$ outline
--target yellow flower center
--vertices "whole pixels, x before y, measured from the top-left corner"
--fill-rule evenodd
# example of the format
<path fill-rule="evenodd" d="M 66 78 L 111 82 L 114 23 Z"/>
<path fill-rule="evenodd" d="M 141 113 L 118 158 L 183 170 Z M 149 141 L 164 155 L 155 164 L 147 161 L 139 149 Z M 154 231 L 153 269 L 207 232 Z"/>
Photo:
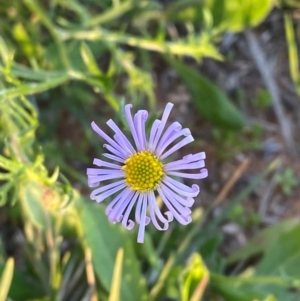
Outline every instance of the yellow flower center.
<path fill-rule="evenodd" d="M 125 160 L 125 164 L 122 168 L 125 172 L 125 177 L 126 183 L 132 190 L 136 190 L 141 192 L 145 192 L 149 190 L 155 189 L 160 182 L 164 174 L 163 165 L 158 159 L 158 158 L 148 151 L 144 151 L 133 154 Z"/>

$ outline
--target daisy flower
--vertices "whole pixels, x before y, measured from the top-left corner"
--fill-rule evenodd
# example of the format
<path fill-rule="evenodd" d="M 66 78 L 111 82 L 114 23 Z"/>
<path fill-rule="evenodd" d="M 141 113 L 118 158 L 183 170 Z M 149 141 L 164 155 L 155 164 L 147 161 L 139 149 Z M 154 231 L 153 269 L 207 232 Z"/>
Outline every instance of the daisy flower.
<path fill-rule="evenodd" d="M 136 222 L 139 226 L 137 241 L 142 244 L 144 240 L 145 226 L 151 222 L 159 230 L 167 230 L 170 222 L 175 218 L 179 223 L 185 225 L 191 222 L 191 212 L 190 208 L 194 203 L 194 198 L 198 195 L 200 190 L 198 185 L 194 184 L 190 187 L 181 182 L 180 178 L 199 179 L 207 178 L 207 171 L 204 167 L 205 152 L 201 152 L 185 156 L 179 160 L 174 161 L 166 160 L 181 148 L 194 140 L 189 129 L 183 128 L 180 123 L 174 122 L 167 126 L 166 125 L 173 103 L 168 103 L 165 108 L 161 120 L 155 120 L 152 125 L 149 137 L 146 136 L 145 124 L 148 117 L 148 112 L 140 109 L 133 117 L 131 113 L 132 104 L 125 105 L 125 114 L 133 139 L 128 139 L 112 119 L 106 123 L 114 133 L 113 137 L 109 136 L 97 126 L 95 122 L 91 123 L 92 128 L 100 137 L 106 141 L 104 145 L 108 152 L 102 155 L 113 162 L 105 161 L 95 158 L 93 164 L 100 168 L 87 168 L 88 184 L 91 187 L 101 186 L 92 191 L 90 197 L 98 203 L 103 201 L 111 196 L 115 195 L 107 207 L 105 212 L 112 223 L 121 222 L 124 228 L 129 230 L 133 228 Z M 162 213 L 157 203 L 156 197 L 159 194 L 168 211 Z M 135 206 L 134 219 L 130 219 L 130 214 Z M 183 172 L 188 170 L 197 170 L 193 173 Z M 112 183 L 106 184 L 110 180 L 116 180 Z"/>

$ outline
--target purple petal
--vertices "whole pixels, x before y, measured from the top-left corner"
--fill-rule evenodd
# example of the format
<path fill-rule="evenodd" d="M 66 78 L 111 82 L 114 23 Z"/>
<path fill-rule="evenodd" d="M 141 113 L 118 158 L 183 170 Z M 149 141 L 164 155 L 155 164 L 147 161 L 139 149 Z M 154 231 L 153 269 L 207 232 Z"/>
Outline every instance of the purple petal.
<path fill-rule="evenodd" d="M 168 103 L 165 108 L 161 121 L 161 122 L 158 128 L 157 133 L 154 140 L 153 144 L 152 146 L 155 150 L 158 143 L 164 128 L 168 118 L 171 110 L 172 110 L 173 105 L 172 103 Z"/>
<path fill-rule="evenodd" d="M 199 161 L 200 160 L 204 160 L 206 157 L 205 152 L 199 152 L 201 153 L 194 154 L 190 154 L 185 156 L 181 159 L 179 160 L 173 161 L 164 165 L 165 166 L 171 167 L 171 166 L 179 164 L 186 164 Z"/>
<path fill-rule="evenodd" d="M 170 155 L 176 151 L 189 143 L 190 143 L 195 140 L 194 139 L 191 135 L 190 135 L 186 137 L 182 140 L 176 144 L 170 149 L 161 156 L 160 159 L 162 160 L 166 158 Z"/>
<path fill-rule="evenodd" d="M 179 211 L 182 216 L 187 216 L 191 214 L 191 210 L 185 205 L 182 205 L 181 202 L 178 202 L 177 197 L 178 195 L 170 190 L 169 188 L 162 183 L 161 182 L 160 188 L 164 193 L 166 197 L 170 200 L 172 200 L 172 205 Z M 181 200 L 183 200 L 182 197 Z"/>
<path fill-rule="evenodd" d="M 133 105 L 129 104 L 125 106 L 125 115 L 129 126 L 135 143 L 138 150 L 139 149 L 141 148 L 139 141 L 136 131 L 133 121 L 131 111 L 132 106 Z"/>
<path fill-rule="evenodd" d="M 142 208 L 140 214 L 141 217 L 140 224 L 138 232 L 138 236 L 137 241 L 139 243 L 143 243 L 144 241 L 145 228 L 146 224 L 146 219 L 147 199 L 146 194 L 143 194 L 142 197 Z"/>
<path fill-rule="evenodd" d="M 120 151 L 126 158 L 129 154 L 124 151 L 118 144 L 105 133 L 100 129 L 94 121 L 91 124 L 92 129 L 100 136 L 105 140 L 113 147 L 119 151 Z"/>
<path fill-rule="evenodd" d="M 121 149 L 122 147 L 126 152 L 128 155 L 129 156 L 134 153 L 136 152 L 134 150 L 133 153 L 130 149 L 130 148 L 122 138 L 120 135 L 116 134 L 114 136 L 115 141 L 117 142 Z"/>
<path fill-rule="evenodd" d="M 108 162 L 95 158 L 93 161 L 93 164 L 98 166 L 100 167 L 104 167 L 102 166 L 114 169 L 121 169 L 122 166 Z"/>
<path fill-rule="evenodd" d="M 161 184 L 162 188 L 166 193 L 171 194 L 173 198 L 185 207 L 190 207 L 194 204 L 195 200 L 193 198 L 189 197 L 186 198 L 186 199 L 182 197 L 162 183 Z"/>
<path fill-rule="evenodd" d="M 124 144 L 126 144 L 130 151 L 133 153 L 135 152 L 135 150 L 130 142 L 124 134 L 112 119 L 111 118 L 108 122 L 107 120 L 107 125 L 119 136 Z"/>
<path fill-rule="evenodd" d="M 124 159 L 123 159 L 119 157 L 108 153 L 104 153 L 103 156 L 115 161 L 120 162 L 124 164 Z"/>
<path fill-rule="evenodd" d="M 123 227 L 129 230 L 133 229 L 133 228 L 135 224 L 132 220 L 128 219 L 134 205 L 139 195 L 138 191 L 137 193 L 136 191 L 128 206 L 126 209 L 125 213 L 123 217 L 122 222 Z"/>
<path fill-rule="evenodd" d="M 157 133 L 157 131 L 161 122 L 160 120 L 155 120 L 151 128 L 150 135 L 148 143 L 148 146 L 149 150 L 153 152 L 154 151 L 153 144 L 155 137 Z"/>
<path fill-rule="evenodd" d="M 166 174 L 170 175 L 184 178 L 197 179 L 202 179 L 207 177 L 208 176 L 208 172 L 207 169 L 204 168 L 200 170 L 200 173 L 194 174 L 187 173 L 173 172 L 169 172 Z"/>
<path fill-rule="evenodd" d="M 179 194 L 183 196 L 191 197 L 195 197 L 199 194 L 200 190 L 198 185 L 195 184 L 190 187 L 168 176 L 166 174 L 163 179 L 163 183 L 165 184 L 174 191 Z"/>
<path fill-rule="evenodd" d="M 93 190 L 91 194 L 90 193 L 90 197 L 93 201 L 97 195 L 105 191 L 115 187 L 117 186 L 125 183 L 125 180 L 121 180 L 107 185 L 105 185 L 97 189 Z"/>
<path fill-rule="evenodd" d="M 185 137 L 191 136 L 191 133 L 189 129 L 183 129 L 178 132 L 173 133 L 160 147 L 157 147 L 156 152 L 157 156 L 160 156 L 169 145 L 177 139 L 182 136 L 187 136 Z M 177 144 L 179 144 L 178 142 Z"/>
<path fill-rule="evenodd" d="M 183 164 L 177 163 L 177 164 L 172 162 L 165 165 L 164 164 L 164 169 L 166 172 L 176 170 L 182 170 L 197 169 L 202 168 L 206 165 L 205 164 L 204 160 L 199 160 L 201 161 L 189 163 L 187 164 Z"/>
<path fill-rule="evenodd" d="M 126 156 L 121 152 L 110 145 L 106 144 L 102 145 L 107 149 L 113 154 L 120 158 L 121 159 L 125 160 L 128 157 Z"/>
<path fill-rule="evenodd" d="M 187 161 L 187 163 L 192 162 L 199 160 L 203 160 L 207 157 L 206 156 L 205 152 L 199 152 L 201 153 L 191 154 L 187 155 L 183 157 L 184 158 L 182 159 Z"/>
<path fill-rule="evenodd" d="M 97 168 L 88 168 L 87 171 L 88 176 L 91 176 L 102 175 L 115 173 L 119 171 L 122 171 L 120 167 L 118 170 L 114 169 Z"/>
<path fill-rule="evenodd" d="M 135 218 L 137 223 L 140 224 L 141 220 L 141 216 L 140 216 L 142 204 L 143 203 L 143 199 L 145 195 L 144 193 L 140 193 L 140 196 L 138 200 L 137 206 L 135 212 Z M 148 225 L 150 221 L 150 219 L 147 215 L 146 217 L 146 225 Z"/>
<path fill-rule="evenodd" d="M 135 114 L 134 119 L 134 123 L 137 135 L 137 137 L 139 141 L 140 149 L 138 149 L 138 151 L 142 151 L 142 150 L 146 149 L 146 138 L 145 127 L 145 123 L 148 117 L 148 112 L 145 110 L 140 110 Z"/>
<path fill-rule="evenodd" d="M 120 190 L 126 187 L 126 184 L 124 183 L 118 186 L 113 188 L 106 191 L 101 194 L 98 195 L 93 198 L 98 203 L 102 202 L 104 200 L 110 196 L 114 194 Z"/>
<path fill-rule="evenodd" d="M 190 216 L 183 216 L 176 210 L 180 210 L 178 208 L 174 208 L 173 205 L 174 203 L 172 198 L 170 199 L 167 198 L 163 190 L 159 186 L 157 189 L 158 193 L 159 193 L 168 209 L 170 210 L 174 217 L 175 218 L 176 218 L 178 222 L 184 225 L 186 225 L 192 221 L 190 220 L 192 220 Z"/>
<path fill-rule="evenodd" d="M 169 221 L 163 217 L 157 204 L 155 196 L 153 191 L 149 191 L 148 193 L 148 197 L 150 216 L 151 220 L 153 224 L 158 230 L 163 231 L 167 230 L 169 226 Z M 156 215 L 162 224 L 163 222 L 163 228 L 157 223 Z"/>
<path fill-rule="evenodd" d="M 181 124 L 178 122 L 173 122 L 167 129 L 160 140 L 159 145 L 158 143 L 157 149 L 161 148 L 161 147 L 170 137 L 174 135 L 174 133 L 175 133 L 179 132 L 182 128 Z"/>
<path fill-rule="evenodd" d="M 119 178 L 124 177 L 124 172 L 122 171 L 117 171 L 115 172 L 107 175 L 95 176 L 89 176 L 88 179 L 88 185 L 91 187 L 90 185 L 94 185 L 95 183 L 99 183 L 98 184 L 102 181 L 108 180 L 111 179 L 115 179 Z"/>
<path fill-rule="evenodd" d="M 119 222 L 122 220 L 123 216 L 123 212 L 131 200 L 135 193 L 134 191 L 130 191 L 128 194 L 128 192 L 121 198 L 119 200 L 109 213 L 108 217 L 111 222 L 116 223 L 114 222 Z"/>
<path fill-rule="evenodd" d="M 112 213 L 113 209 L 120 200 L 122 203 L 122 200 L 127 198 L 130 193 L 133 191 L 128 188 L 126 188 L 116 196 L 108 205 L 105 210 L 105 212 L 109 218 L 111 211 Z"/>

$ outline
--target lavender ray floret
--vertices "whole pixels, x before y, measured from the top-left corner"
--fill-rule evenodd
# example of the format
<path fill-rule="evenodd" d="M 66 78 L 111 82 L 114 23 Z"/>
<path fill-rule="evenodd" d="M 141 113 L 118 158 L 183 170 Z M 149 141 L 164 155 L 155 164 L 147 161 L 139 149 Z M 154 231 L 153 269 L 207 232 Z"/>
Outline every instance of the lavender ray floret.
<path fill-rule="evenodd" d="M 103 156 L 115 161 L 120 162 L 124 164 L 124 159 L 121 158 L 117 156 L 107 153 L 103 153 Z"/>
<path fill-rule="evenodd" d="M 96 123 L 93 121 L 91 124 L 92 127 L 95 132 L 110 144 L 112 147 L 118 149 L 125 157 L 129 154 L 126 154 L 122 148 L 112 139 L 98 127 Z"/>
<path fill-rule="evenodd" d="M 178 164 L 180 163 L 174 164 L 170 164 L 174 162 L 172 162 L 164 165 L 164 170 L 167 172 L 177 170 L 184 170 L 197 169 L 205 167 L 205 163 L 204 160 L 201 160 L 197 162 L 193 162 L 186 164 Z"/>
<path fill-rule="evenodd" d="M 129 126 L 135 143 L 138 150 L 139 149 L 140 149 L 139 141 L 138 138 L 134 125 L 131 112 L 132 105 L 129 104 L 125 106 L 125 115 Z"/>
<path fill-rule="evenodd" d="M 149 150 L 153 152 L 154 150 L 153 144 L 159 127 L 161 123 L 161 121 L 159 120 L 155 120 L 151 128 L 150 135 L 148 143 L 148 146 Z"/>
<path fill-rule="evenodd" d="M 100 167 L 106 167 L 114 169 L 121 169 L 122 166 L 121 166 L 117 164 L 112 163 L 101 160 L 97 158 L 96 158 L 93 160 L 93 164 L 96 165 Z"/>
<path fill-rule="evenodd" d="M 180 195 L 173 191 L 168 187 L 162 183 L 161 184 L 162 188 L 169 194 L 171 194 L 173 198 L 175 198 L 179 203 L 185 207 L 192 207 L 195 201 L 193 198 L 189 197 L 184 198 L 180 196 Z"/>
<path fill-rule="evenodd" d="M 130 193 L 122 197 L 116 204 L 109 213 L 108 217 L 111 222 L 121 222 L 119 221 L 123 218 L 122 214 L 124 210 L 127 206 L 131 200 L 134 194 L 134 191 L 130 191 Z"/>
<path fill-rule="evenodd" d="M 132 152 L 128 146 L 125 141 L 122 140 L 122 137 L 117 134 L 115 134 L 114 137 L 115 141 L 117 142 L 120 147 L 120 148 L 124 148 L 128 154 L 128 156 L 129 156 L 134 153 L 136 152 L 134 151 Z"/>
<path fill-rule="evenodd" d="M 167 129 L 163 135 L 162 136 L 158 144 L 156 149 L 160 149 L 163 144 L 171 137 L 176 133 L 180 131 L 182 128 L 181 124 L 178 122 L 173 122 Z"/>
<path fill-rule="evenodd" d="M 145 230 L 145 226 L 147 225 L 146 221 L 147 215 L 146 217 L 147 202 L 147 198 L 145 194 L 144 194 L 142 198 L 143 202 L 142 207 L 140 214 L 141 217 L 140 222 L 138 233 L 137 243 L 143 243 L 144 241 Z"/>
<path fill-rule="evenodd" d="M 166 158 L 173 153 L 184 146 L 194 141 L 194 138 L 190 135 L 183 139 L 171 148 L 161 156 L 160 157 L 161 161 L 162 160 Z"/>
<path fill-rule="evenodd" d="M 147 196 L 148 196 L 149 207 L 150 215 L 151 220 L 153 224 L 158 230 L 165 231 L 168 229 L 169 225 L 169 221 L 163 217 L 158 206 L 157 205 L 155 196 L 153 192 L 154 191 L 149 191 Z M 164 225 L 163 228 L 157 223 L 156 215 L 160 221 Z"/>
<path fill-rule="evenodd" d="M 122 155 L 124 154 L 120 152 L 116 149 L 110 145 L 106 144 L 102 145 L 113 154 L 117 156 L 121 159 L 125 160 L 128 157 L 124 155 Z"/>
<path fill-rule="evenodd" d="M 199 194 L 200 190 L 199 186 L 195 184 L 190 187 L 170 177 L 166 175 L 163 179 L 163 183 L 165 184 L 174 191 L 183 196 L 190 197 L 195 197 Z"/>
<path fill-rule="evenodd" d="M 178 132 L 173 133 L 169 138 L 164 144 L 162 144 L 160 148 L 157 148 L 156 152 L 159 157 L 169 145 L 177 139 L 182 136 L 187 136 L 185 137 L 191 136 L 191 133 L 189 129 L 183 129 Z"/>
<path fill-rule="evenodd" d="M 120 167 L 118 170 L 114 169 L 97 168 L 90 168 L 86 171 L 88 172 L 88 176 L 92 176 L 101 175 L 110 174 L 120 171 L 122 171 Z"/>
<path fill-rule="evenodd" d="M 177 172 L 171 172 L 173 171 L 166 173 L 169 175 L 185 178 L 196 179 L 202 179 L 207 177 L 208 176 L 208 172 L 207 169 L 203 168 L 200 171 L 200 173 L 194 174 L 185 173 Z"/>
<path fill-rule="evenodd" d="M 110 184 L 105 185 L 92 191 L 91 195 L 90 193 L 90 198 L 93 199 L 99 194 L 105 191 L 115 187 L 122 184 L 125 184 L 125 180 L 121 180 Z"/>
<path fill-rule="evenodd" d="M 134 205 L 139 195 L 138 191 L 137 193 L 136 191 L 128 206 L 126 209 L 125 213 L 122 220 L 122 226 L 127 229 L 129 230 L 133 229 L 133 228 L 135 224 L 132 220 L 128 219 Z"/>
<path fill-rule="evenodd" d="M 164 191 L 159 187 L 157 188 L 158 192 L 162 198 L 164 202 L 167 207 L 172 213 L 175 219 L 180 223 L 184 225 L 186 225 L 191 222 L 191 217 L 189 216 L 183 216 L 177 211 L 178 209 L 173 207 L 172 200 L 169 201 L 169 200 L 164 193 Z"/>
<path fill-rule="evenodd" d="M 177 201 L 176 194 L 172 192 L 162 183 L 161 182 L 160 188 L 168 199 L 171 200 L 172 205 L 179 211 L 182 216 L 187 216 L 191 214 L 191 210 L 186 206 L 181 204 L 181 203 Z"/>
<path fill-rule="evenodd" d="M 101 194 L 97 195 L 94 199 L 97 203 L 99 203 L 103 201 L 105 199 L 114 194 L 120 190 L 126 187 L 126 184 L 124 183 L 118 186 L 113 188 L 106 191 Z"/>
<path fill-rule="evenodd" d="M 148 112 L 144 110 L 140 110 L 135 114 L 134 119 L 134 123 L 137 135 L 139 141 L 140 149 L 138 149 L 138 151 L 142 151 L 143 150 L 146 148 L 146 138 L 145 127 L 145 123 L 148 117 Z"/>
<path fill-rule="evenodd" d="M 185 161 L 190 162 L 201 160 L 202 160 L 206 159 L 206 155 L 205 152 L 201 152 L 194 154 L 190 154 L 183 157 L 183 160 L 187 160 Z"/>
<path fill-rule="evenodd" d="M 143 203 L 143 198 L 144 200 L 145 195 L 144 193 L 140 193 L 140 196 L 138 200 L 137 206 L 135 212 L 135 219 L 138 224 L 140 224 L 141 220 L 141 216 L 140 215 L 141 211 L 141 207 Z M 147 226 L 150 222 L 150 219 L 147 215 L 146 217 L 146 224 Z"/>
<path fill-rule="evenodd" d="M 160 125 L 159 126 L 156 136 L 153 143 L 153 147 L 155 150 L 158 143 L 164 128 L 170 113 L 172 109 L 173 105 L 172 103 L 168 103 L 166 106 L 164 111 L 163 114 Z"/>
<path fill-rule="evenodd" d="M 128 139 L 125 135 L 117 125 L 112 119 L 111 119 L 107 121 L 107 125 L 119 136 L 123 139 L 122 140 L 127 146 L 133 154 L 135 151 L 135 150 L 132 145 Z"/>
<path fill-rule="evenodd" d="M 107 206 L 105 210 L 106 215 L 109 217 L 109 215 L 118 202 L 124 198 L 126 198 L 131 192 L 132 191 L 128 188 L 126 188 L 118 194 Z"/>
<path fill-rule="evenodd" d="M 89 184 L 93 184 L 97 182 L 105 181 L 106 180 L 115 179 L 119 178 L 124 177 L 124 172 L 122 171 L 120 172 L 116 172 L 111 174 L 100 176 L 89 176 L 88 178 L 88 182 Z"/>

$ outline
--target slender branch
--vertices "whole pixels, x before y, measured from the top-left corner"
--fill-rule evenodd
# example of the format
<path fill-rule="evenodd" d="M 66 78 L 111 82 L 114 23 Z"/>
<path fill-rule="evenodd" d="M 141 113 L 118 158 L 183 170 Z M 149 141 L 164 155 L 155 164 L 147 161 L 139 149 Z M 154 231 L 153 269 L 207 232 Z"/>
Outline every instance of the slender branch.
<path fill-rule="evenodd" d="M 250 30 L 245 32 L 245 36 L 249 46 L 252 55 L 258 69 L 262 77 L 265 84 L 271 95 L 275 112 L 280 126 L 283 138 L 290 156 L 293 158 L 297 158 L 297 154 L 295 144 L 292 135 L 291 124 L 283 108 L 280 97 L 280 92 L 274 78 L 274 74 L 271 66 L 264 53 L 262 48 L 259 43 L 254 33 Z"/>

